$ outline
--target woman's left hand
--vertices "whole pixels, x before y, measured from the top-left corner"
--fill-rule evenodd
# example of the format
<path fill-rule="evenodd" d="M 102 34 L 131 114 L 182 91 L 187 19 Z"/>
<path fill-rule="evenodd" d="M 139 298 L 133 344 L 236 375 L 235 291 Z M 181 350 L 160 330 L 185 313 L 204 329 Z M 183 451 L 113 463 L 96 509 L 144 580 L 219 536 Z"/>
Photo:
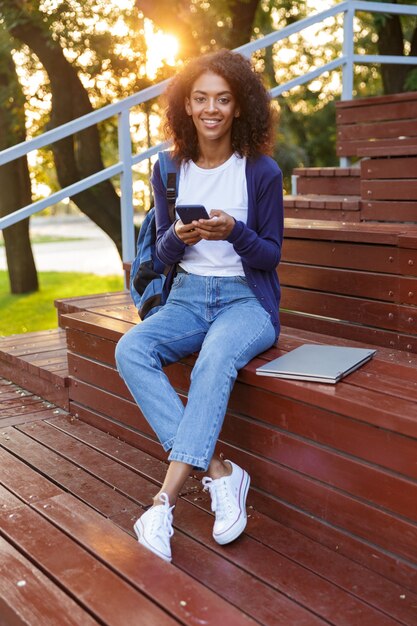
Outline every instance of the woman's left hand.
<path fill-rule="evenodd" d="M 234 218 L 222 210 L 212 210 L 210 213 L 210 220 L 202 219 L 192 222 L 193 226 L 203 240 L 225 240 L 229 236 L 233 229 L 235 224 Z"/>

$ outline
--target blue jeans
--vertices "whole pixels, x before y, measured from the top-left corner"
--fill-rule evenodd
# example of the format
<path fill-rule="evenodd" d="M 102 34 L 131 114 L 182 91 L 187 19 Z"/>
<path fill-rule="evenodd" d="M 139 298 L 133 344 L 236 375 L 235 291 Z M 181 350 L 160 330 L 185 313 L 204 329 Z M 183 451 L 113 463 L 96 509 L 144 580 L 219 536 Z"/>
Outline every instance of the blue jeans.
<path fill-rule="evenodd" d="M 179 273 L 175 279 L 167 302 L 163 308 L 128 331 L 117 344 L 116 359 L 118 370 L 146 419 L 155 432 L 165 451 L 171 450 L 169 460 L 180 461 L 206 471 L 211 460 L 224 418 L 230 394 L 239 370 L 258 354 L 271 346 L 276 339 L 274 327 L 269 316 L 249 287 L 244 277 L 208 277 Z M 198 350 L 199 354 L 192 371 L 188 400 L 185 408 L 162 368 Z"/>

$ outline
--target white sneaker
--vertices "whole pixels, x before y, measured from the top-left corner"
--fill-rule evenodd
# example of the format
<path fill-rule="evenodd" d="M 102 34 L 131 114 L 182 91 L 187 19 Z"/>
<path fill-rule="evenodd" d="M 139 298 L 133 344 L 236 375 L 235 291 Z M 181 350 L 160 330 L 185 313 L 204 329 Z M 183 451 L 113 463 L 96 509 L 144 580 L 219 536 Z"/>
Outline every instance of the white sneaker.
<path fill-rule="evenodd" d="M 159 497 L 163 504 L 154 506 L 149 509 L 138 519 L 134 525 L 134 529 L 140 544 L 147 548 L 163 559 L 170 562 L 172 559 L 171 554 L 170 539 L 174 532 L 172 525 L 173 517 L 172 511 L 174 506 L 170 507 L 167 493 L 161 493 Z"/>
<path fill-rule="evenodd" d="M 234 541 L 243 531 L 247 523 L 246 504 L 246 499 L 250 483 L 250 478 L 247 472 L 232 462 L 227 461 L 232 467 L 232 474 L 227 476 L 216 479 L 212 479 L 209 477 L 204 477 L 202 481 L 204 486 L 204 490 L 209 491 L 211 498 L 211 508 L 215 515 L 215 521 L 213 531 L 213 537 L 217 543 L 223 545 Z"/>

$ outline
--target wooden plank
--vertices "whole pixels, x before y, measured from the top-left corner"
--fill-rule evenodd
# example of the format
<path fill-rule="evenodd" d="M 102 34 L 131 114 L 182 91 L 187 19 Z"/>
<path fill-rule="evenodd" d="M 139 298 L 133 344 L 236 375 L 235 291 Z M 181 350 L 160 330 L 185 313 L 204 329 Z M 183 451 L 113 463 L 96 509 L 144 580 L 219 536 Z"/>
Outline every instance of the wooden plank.
<path fill-rule="evenodd" d="M 8 490 L 19 496 L 25 502 L 32 503 L 52 497 L 61 493 L 62 491 L 58 486 L 48 480 L 40 474 L 33 471 L 25 460 L 21 460 L 5 449 L 5 443 L 13 434 L 13 429 L 9 428 L 1 433 L 2 448 L 0 450 L 1 482 L 3 485 L 7 485 Z"/>
<path fill-rule="evenodd" d="M 80 353 L 94 359 L 115 365 L 115 351 L 116 343 L 122 334 L 117 335 L 113 332 L 112 334 L 114 338 L 110 340 L 106 338 L 98 336 L 99 330 L 99 326 L 95 325 L 94 334 L 87 333 L 83 331 L 72 329 L 68 329 L 69 351 L 75 353 Z"/>
<path fill-rule="evenodd" d="M 20 625 L 41 626 L 55 626 L 59 624 L 63 626 L 91 626 L 99 624 L 93 618 L 59 588 L 55 585 L 27 559 L 0 537 L 0 607 L 2 624 L 9 626 Z"/>
<path fill-rule="evenodd" d="M 70 353 L 68 357 L 69 361 L 70 372 L 74 378 L 79 382 L 91 383 L 95 387 L 102 388 L 104 379 L 106 381 L 105 386 L 106 390 L 111 393 L 122 397 L 128 400 L 132 399 L 130 392 L 122 379 L 114 367 L 96 361 L 78 354 Z"/>
<path fill-rule="evenodd" d="M 289 208 L 285 207 L 285 214 L 287 219 L 310 220 L 324 220 L 328 221 L 332 220 L 336 222 L 356 222 L 358 219 L 358 208 L 357 211 L 345 211 L 330 209 L 299 208 L 298 206 L 294 208 Z"/>
<path fill-rule="evenodd" d="M 400 158 L 379 158 L 365 159 L 361 161 L 361 179 L 394 179 L 413 178 L 417 170 L 417 155 L 416 157 Z"/>
<path fill-rule="evenodd" d="M 294 195 L 284 195 L 284 208 L 287 212 L 290 208 L 306 209 L 306 208 L 318 210 L 319 209 L 330 209 L 334 212 L 341 210 L 349 212 L 358 210 L 360 205 L 359 186 L 358 182 L 358 195 L 333 195 L 330 193 L 325 193 L 319 194 L 318 191 L 309 193 L 305 192 Z M 321 178 L 315 178 L 312 180 L 320 182 Z"/>
<path fill-rule="evenodd" d="M 415 179 L 400 179 L 378 180 L 363 180 L 361 183 L 361 191 L 362 197 L 366 200 L 385 200 L 417 201 L 417 180 Z"/>
<path fill-rule="evenodd" d="M 353 243 L 397 245 L 399 236 L 404 235 L 412 235 L 417 236 L 417 229 L 415 225 L 392 224 L 374 224 L 358 223 L 348 224 L 336 223 L 332 221 L 313 221 L 307 225 L 303 220 L 289 219 L 284 220 L 284 236 L 306 239 L 314 239 L 349 242 Z"/>
<path fill-rule="evenodd" d="M 131 501 L 127 498 L 73 463 L 67 460 L 61 455 L 54 452 L 13 428 L 7 439 L 2 439 L 3 446 L 37 470 L 47 476 L 63 489 L 68 489 L 79 498 L 109 517 L 132 507 Z M 153 491 L 149 489 L 148 504 L 152 497 Z M 102 468 L 103 473 L 106 468 Z"/>
<path fill-rule="evenodd" d="M 134 403 L 133 399 L 125 399 L 109 393 L 104 389 L 98 389 L 86 383 L 77 380 L 71 388 L 71 401 L 84 406 L 109 417 L 117 416 L 118 421 L 144 434 L 152 439 L 156 440 L 154 433 L 148 423 L 143 416 L 138 406 Z"/>
<path fill-rule="evenodd" d="M 379 150 L 385 150 L 386 156 L 393 156 L 398 153 L 398 149 L 407 146 L 414 146 L 416 142 L 416 136 L 399 139 L 394 138 L 386 139 L 377 139 L 372 142 L 366 139 L 359 140 L 341 141 L 336 144 L 336 153 L 340 156 L 358 156 L 364 152 L 364 149 L 368 148 L 370 143 Z"/>
<path fill-rule="evenodd" d="M 335 242 L 315 240 L 285 238 L 283 243 L 281 264 L 278 268 L 282 267 L 282 262 L 318 265 L 326 267 L 351 269 L 372 272 L 382 272 L 388 274 L 397 274 L 399 270 L 399 250 L 393 246 L 371 245 L 357 243 Z"/>
<path fill-rule="evenodd" d="M 407 145 L 399 145 L 395 147 L 390 147 L 390 157 L 412 156 L 417 155 L 417 139 L 415 144 Z M 375 147 L 371 145 L 358 151 L 358 156 L 365 157 L 385 157 L 387 156 L 385 148 L 375 146 Z"/>
<path fill-rule="evenodd" d="M 414 112 L 413 119 L 400 119 L 396 118 L 376 121 L 376 118 L 372 117 L 365 123 L 342 124 L 338 123 L 337 130 L 337 138 L 338 142 L 363 139 L 368 140 L 413 137 L 415 142 L 417 135 L 416 120 L 417 122 L 417 113 Z"/>
<path fill-rule="evenodd" d="M 373 299 L 389 302 L 400 302 L 400 287 L 401 279 L 393 275 L 380 273 L 377 275 L 373 273 L 339 268 L 321 268 L 317 263 L 312 266 L 299 263 L 291 264 L 281 262 L 278 271 L 281 285 L 313 290 Z"/>
<path fill-rule="evenodd" d="M 378 120 L 395 119 L 401 116 L 405 118 L 414 118 L 416 115 L 416 92 L 408 92 L 401 94 L 395 94 L 384 96 L 376 96 L 352 100 L 340 101 L 336 102 L 336 120 L 337 124 L 360 122 L 365 122 L 369 120 Z"/>
<path fill-rule="evenodd" d="M 343 320 L 322 318 L 292 311 L 281 310 L 280 313 L 281 322 L 286 326 L 306 331 L 310 330 L 317 333 L 337 338 L 343 338 L 363 343 L 377 347 L 388 347 L 399 351 L 403 350 L 412 353 L 417 353 L 417 337 L 406 333 L 401 333 L 375 327 L 363 326 Z"/>
<path fill-rule="evenodd" d="M 126 323 L 119 320 L 89 312 L 83 312 L 69 315 L 63 316 L 63 323 L 65 323 L 67 329 L 68 349 L 72 349 L 71 339 L 72 337 L 70 330 L 77 329 L 92 335 L 96 335 L 101 339 L 105 339 L 117 341 L 120 336 L 126 332 L 132 327 L 132 323 Z"/>
<path fill-rule="evenodd" d="M 92 306 L 104 306 L 108 303 L 116 303 L 121 304 L 128 303 L 130 296 L 128 291 L 122 291 L 120 292 L 107 293 L 83 296 L 76 298 L 59 299 L 55 301 L 55 306 L 60 314 L 76 312 L 77 311 L 84 310 Z"/>
<path fill-rule="evenodd" d="M 311 176 L 299 176 L 297 183 L 297 193 L 302 194 L 318 194 L 342 196 L 349 196 L 360 195 L 360 179 L 356 176 L 348 176 L 344 177 L 340 176 L 328 176 L 320 175 L 319 177 Z"/>
<path fill-rule="evenodd" d="M 159 624 L 166 626 L 179 623 L 128 584 L 108 567 L 98 561 L 83 548 L 35 511 L 27 507 L 11 515 L 0 514 L 0 531 L 7 540 L 13 543 L 26 558 L 40 564 L 44 573 L 57 585 L 65 589 L 66 593 L 77 599 L 83 608 L 90 613 L 101 623 L 112 625 L 119 623 L 133 626 L 138 624 L 138 615 L 141 624 L 152 626 Z M 49 506 L 46 501 L 43 506 Z"/>
<path fill-rule="evenodd" d="M 355 324 L 395 331 L 401 331 L 411 335 L 415 333 L 415 310 L 410 306 L 396 304 L 362 298 L 352 297 L 314 290 L 306 290 L 282 285 L 282 293 L 281 308 L 292 311 L 339 320 L 344 320 Z"/>
<path fill-rule="evenodd" d="M 136 429 L 130 428 L 121 422 L 110 416 L 105 415 L 72 401 L 70 404 L 71 413 L 78 419 L 78 418 L 90 425 L 134 445 L 139 449 L 161 460 L 166 460 L 166 454 L 160 444 L 149 436 L 145 435 Z"/>
<path fill-rule="evenodd" d="M 0 337 L 0 348 L 1 352 L 5 348 L 14 347 L 14 346 L 23 344 L 29 347 L 41 344 L 45 342 L 58 343 L 65 345 L 66 340 L 65 337 L 65 332 L 61 329 L 58 328 L 44 331 L 37 331 L 20 334 L 16 334 Z"/>
<path fill-rule="evenodd" d="M 362 202 L 361 215 L 362 219 L 367 220 L 382 220 L 388 222 L 417 222 L 417 202 L 409 201 L 403 201 L 365 200 Z"/>

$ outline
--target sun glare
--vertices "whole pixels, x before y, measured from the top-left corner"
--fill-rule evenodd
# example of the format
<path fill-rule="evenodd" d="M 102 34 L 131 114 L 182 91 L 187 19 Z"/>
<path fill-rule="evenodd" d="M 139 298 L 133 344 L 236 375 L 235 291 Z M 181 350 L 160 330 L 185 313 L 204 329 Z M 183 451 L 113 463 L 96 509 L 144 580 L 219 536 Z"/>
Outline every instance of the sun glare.
<path fill-rule="evenodd" d="M 155 78 L 158 70 L 164 63 L 173 66 L 176 64 L 176 58 L 179 48 L 179 43 L 176 37 L 172 35 L 166 34 L 161 31 L 155 31 L 152 22 L 146 18 L 144 21 L 144 33 L 147 46 L 146 67 L 146 73 L 149 78 Z"/>

